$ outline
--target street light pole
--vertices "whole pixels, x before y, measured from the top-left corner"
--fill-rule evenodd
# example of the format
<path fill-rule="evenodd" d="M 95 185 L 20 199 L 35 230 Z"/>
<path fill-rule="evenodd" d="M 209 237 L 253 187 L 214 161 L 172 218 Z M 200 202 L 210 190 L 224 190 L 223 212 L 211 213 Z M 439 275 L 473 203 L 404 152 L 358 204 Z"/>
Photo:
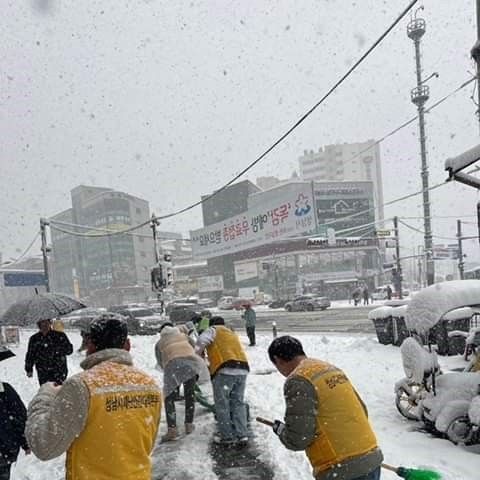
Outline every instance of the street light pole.
<path fill-rule="evenodd" d="M 415 47 L 416 73 L 417 85 L 411 92 L 411 101 L 417 106 L 419 121 L 420 142 L 422 187 L 423 193 L 424 237 L 425 249 L 427 253 L 433 251 L 433 246 L 431 222 L 429 191 L 429 181 L 426 146 L 425 119 L 425 104 L 429 98 L 429 88 L 422 79 L 420 41 L 426 30 L 426 24 L 425 20 L 416 17 L 407 25 L 407 34 L 414 42 Z M 434 283 L 434 264 L 433 255 L 427 256 L 426 269 L 427 286 Z"/>
<path fill-rule="evenodd" d="M 464 265 L 463 258 L 462 237 L 462 230 L 461 221 L 459 218 L 457 221 L 457 228 L 458 250 L 458 267 L 460 279 L 463 280 L 464 278 Z"/>
<path fill-rule="evenodd" d="M 394 233 L 396 241 L 396 270 L 397 280 L 395 283 L 398 287 L 398 295 L 399 299 L 403 299 L 402 290 L 402 271 L 400 255 L 400 242 L 399 237 L 398 218 L 396 215 L 393 220 L 394 224 Z"/>
<path fill-rule="evenodd" d="M 48 267 L 48 258 L 47 254 L 50 250 L 48 246 L 47 247 L 46 226 L 50 224 L 46 219 L 42 218 L 40 220 L 41 248 L 43 260 L 43 266 L 44 270 L 45 282 L 46 292 L 50 292 L 49 270 Z"/>

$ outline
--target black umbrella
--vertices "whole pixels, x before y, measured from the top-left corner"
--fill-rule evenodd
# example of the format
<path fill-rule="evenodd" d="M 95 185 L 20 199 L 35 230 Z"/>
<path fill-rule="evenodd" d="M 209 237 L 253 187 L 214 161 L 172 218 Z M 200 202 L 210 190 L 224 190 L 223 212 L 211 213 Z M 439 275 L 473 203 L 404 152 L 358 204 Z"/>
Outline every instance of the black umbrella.
<path fill-rule="evenodd" d="M 14 325 L 23 326 L 36 323 L 41 320 L 49 320 L 82 308 L 87 306 L 75 299 L 68 296 L 52 293 L 45 293 L 43 294 L 37 294 L 30 298 L 18 301 L 12 305 L 3 315 L 0 320 L 0 324 L 7 325 Z"/>
<path fill-rule="evenodd" d="M 15 356 L 15 354 L 10 350 L 6 347 L 2 346 L 0 346 L 0 361 L 2 361 Z"/>

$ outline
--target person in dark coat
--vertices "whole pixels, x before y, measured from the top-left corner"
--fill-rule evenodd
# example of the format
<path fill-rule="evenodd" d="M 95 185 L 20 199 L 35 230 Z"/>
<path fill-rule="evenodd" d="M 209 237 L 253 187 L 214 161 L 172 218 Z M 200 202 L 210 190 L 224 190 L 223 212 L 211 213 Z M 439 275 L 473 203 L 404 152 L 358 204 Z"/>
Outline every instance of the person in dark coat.
<path fill-rule="evenodd" d="M 386 289 L 387 299 L 390 300 L 392 299 L 392 289 L 389 284 Z"/>
<path fill-rule="evenodd" d="M 27 353 L 25 359 L 25 370 L 28 377 L 33 377 L 33 367 L 35 366 L 37 372 L 39 384 L 41 385 L 47 382 L 53 382 L 60 386 L 66 378 L 68 373 L 66 356 L 72 354 L 73 347 L 65 333 L 53 330 L 51 324 L 51 320 L 42 320 L 37 323 L 40 331 L 31 336 L 29 340 Z"/>
<path fill-rule="evenodd" d="M 11 464 L 17 460 L 20 448 L 24 450 L 27 455 L 30 451 L 24 433 L 27 414 L 25 406 L 15 389 L 9 384 L 4 382 L 0 382 L 0 480 L 10 480 L 10 474 Z M 9 356 L 15 356 L 11 351 Z"/>

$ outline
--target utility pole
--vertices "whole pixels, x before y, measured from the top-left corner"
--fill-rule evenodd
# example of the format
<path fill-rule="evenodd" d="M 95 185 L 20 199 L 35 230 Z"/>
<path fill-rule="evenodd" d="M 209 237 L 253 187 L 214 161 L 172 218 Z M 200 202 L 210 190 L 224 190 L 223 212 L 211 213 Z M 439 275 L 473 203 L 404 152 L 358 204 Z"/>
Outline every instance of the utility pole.
<path fill-rule="evenodd" d="M 48 269 L 48 258 L 47 253 L 50 252 L 50 248 L 47 246 L 46 227 L 50 223 L 46 219 L 42 218 L 40 220 L 41 248 L 43 260 L 43 266 L 44 270 L 45 282 L 46 292 L 50 292 L 49 270 Z"/>
<path fill-rule="evenodd" d="M 424 255 L 420 255 L 420 248 L 423 246 L 418 246 L 417 252 L 418 258 L 418 266 L 419 284 L 420 288 L 423 288 L 424 287 L 423 276 L 423 267 Z"/>
<path fill-rule="evenodd" d="M 156 228 L 160 223 L 158 219 L 156 217 L 154 213 L 152 213 L 150 224 L 150 226 L 152 230 L 153 237 L 154 251 L 154 256 L 156 264 L 158 265 L 160 260 L 159 255 L 159 253 L 157 247 L 157 235 Z"/>
<path fill-rule="evenodd" d="M 476 0 L 476 10 L 477 32 L 477 40 L 471 51 L 471 56 L 475 61 L 477 65 L 477 82 L 480 82 L 480 0 Z M 477 83 L 477 92 L 478 96 L 477 101 L 477 109 L 476 114 L 480 123 L 480 90 Z"/>
<path fill-rule="evenodd" d="M 411 101 L 417 106 L 419 121 L 421 164 L 421 172 L 423 196 L 424 226 L 424 236 L 425 250 L 427 255 L 426 270 L 427 286 L 434 284 L 434 264 L 433 255 L 428 253 L 433 251 L 429 190 L 429 182 L 427 158 L 425 126 L 425 104 L 429 98 L 429 88 L 422 80 L 420 41 L 426 30 L 426 24 L 425 20 L 415 16 L 407 26 L 407 34 L 414 42 L 415 48 L 416 72 L 417 86 L 411 92 Z"/>
<path fill-rule="evenodd" d="M 464 279 L 464 268 L 462 242 L 462 229 L 461 220 L 457 219 L 457 228 L 458 250 L 458 268 L 461 281 L 462 280 Z"/>
<path fill-rule="evenodd" d="M 396 241 L 396 280 L 395 285 L 398 289 L 398 295 L 399 299 L 403 299 L 402 290 L 402 270 L 400 258 L 400 246 L 399 235 L 398 222 L 398 218 L 396 215 L 393 220 L 394 224 L 394 233 Z"/>

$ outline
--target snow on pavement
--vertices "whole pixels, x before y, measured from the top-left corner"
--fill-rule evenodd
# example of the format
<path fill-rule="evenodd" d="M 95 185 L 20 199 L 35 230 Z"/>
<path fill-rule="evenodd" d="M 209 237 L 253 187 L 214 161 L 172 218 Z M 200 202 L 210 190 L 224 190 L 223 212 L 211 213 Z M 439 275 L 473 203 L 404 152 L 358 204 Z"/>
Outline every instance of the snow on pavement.
<path fill-rule="evenodd" d="M 297 335 L 301 340 L 308 355 L 329 361 L 344 369 L 365 401 L 387 463 L 412 467 L 422 467 L 436 469 L 442 473 L 444 480 L 472 480 L 477 478 L 480 470 L 480 447 L 456 447 L 447 440 L 435 438 L 417 430 L 422 424 L 405 420 L 396 410 L 393 390 L 395 382 L 404 376 L 400 352 L 397 347 L 380 345 L 374 336 L 334 334 Z M 201 407 L 197 407 L 196 429 L 193 434 L 175 443 L 175 447 L 156 444 L 154 455 L 153 478 L 177 479 L 188 478 L 216 479 L 208 452 L 208 444 L 214 431 L 214 418 Z M 247 397 L 253 418 L 258 415 L 273 419 L 283 417 L 284 407 L 282 392 L 284 378 L 278 373 L 264 374 L 272 368 L 266 352 L 272 337 L 259 334 L 256 347 L 246 347 L 252 369 L 247 386 Z M 268 427 L 252 422 L 257 442 L 263 449 L 262 459 L 272 465 L 278 480 L 296 479 L 307 480 L 312 478 L 310 466 L 303 452 L 292 452 L 285 449 Z M 18 356 L 0 363 L 0 378 L 12 384 L 27 404 L 37 390 L 37 379 L 28 379 L 24 374 L 23 363 L 27 339 L 34 331 L 24 331 L 21 338 L 21 346 L 13 349 Z M 32 455 L 27 456 L 20 452 L 18 463 L 13 469 L 12 480 L 59 480 L 64 478 L 64 456 L 48 462 L 41 462 Z M 162 374 L 156 367 L 153 347 L 158 337 L 154 336 L 132 337 L 132 354 L 136 365 L 153 375 L 161 384 Z M 83 354 L 74 353 L 69 359 L 69 374 L 78 372 Z M 443 367 L 462 364 L 459 357 L 439 359 Z M 75 332 L 67 332 L 76 347 L 80 344 L 80 336 Z M 183 410 L 177 407 L 178 428 L 183 429 Z M 388 480 L 399 479 L 394 473 L 384 472 L 382 478 Z M 160 435 L 166 432 L 165 417 L 163 411 Z M 202 390 L 209 394 L 210 389 L 202 385 Z M 247 338 L 242 336 L 243 344 L 247 344 Z"/>

